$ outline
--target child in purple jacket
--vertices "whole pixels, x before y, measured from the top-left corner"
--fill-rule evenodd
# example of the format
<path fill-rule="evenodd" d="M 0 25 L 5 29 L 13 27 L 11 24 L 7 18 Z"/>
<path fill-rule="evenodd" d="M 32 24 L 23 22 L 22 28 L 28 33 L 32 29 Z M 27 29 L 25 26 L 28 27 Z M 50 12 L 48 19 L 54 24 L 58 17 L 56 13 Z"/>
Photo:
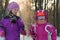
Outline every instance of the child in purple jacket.
<path fill-rule="evenodd" d="M 47 13 L 43 10 L 38 10 L 36 13 L 36 19 L 35 24 L 32 24 L 30 28 L 30 32 L 31 36 L 33 39 L 34 40 L 57 40 L 57 35 L 56 30 L 54 26 L 47 22 L 47 17 L 48 19 Z"/>
<path fill-rule="evenodd" d="M 10 13 L 6 16 L 2 18 L 1 23 L 4 28 L 5 26 L 6 31 L 5 38 L 5 40 L 20 40 L 20 33 L 24 35 L 26 35 L 25 29 L 24 28 L 24 24 L 20 17 L 16 16 L 17 13 L 19 9 L 19 5 L 15 2 L 11 2 L 8 6 L 7 9 L 8 7 L 9 12 Z M 2 30 L 0 33 L 4 34 L 2 32 Z"/>

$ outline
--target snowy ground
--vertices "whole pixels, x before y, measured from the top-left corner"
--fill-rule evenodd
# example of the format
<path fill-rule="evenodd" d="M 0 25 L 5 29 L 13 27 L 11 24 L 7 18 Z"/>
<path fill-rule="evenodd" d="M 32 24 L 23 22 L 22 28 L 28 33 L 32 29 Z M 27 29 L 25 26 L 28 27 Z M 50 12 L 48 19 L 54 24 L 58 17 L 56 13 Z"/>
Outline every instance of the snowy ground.
<path fill-rule="evenodd" d="M 57 40 L 60 40 L 60 37 L 57 37 Z"/>
<path fill-rule="evenodd" d="M 30 37 L 26 36 L 24 38 L 21 34 L 20 40 L 31 40 L 33 39 L 29 36 Z M 60 37 L 57 37 L 57 40 L 60 40 Z"/>
<path fill-rule="evenodd" d="M 33 39 L 29 36 L 25 36 L 21 35 L 20 38 L 20 40 L 31 40 Z M 57 37 L 57 40 L 60 40 L 60 37 Z M 0 37 L 0 40 L 4 40 L 4 39 Z"/>

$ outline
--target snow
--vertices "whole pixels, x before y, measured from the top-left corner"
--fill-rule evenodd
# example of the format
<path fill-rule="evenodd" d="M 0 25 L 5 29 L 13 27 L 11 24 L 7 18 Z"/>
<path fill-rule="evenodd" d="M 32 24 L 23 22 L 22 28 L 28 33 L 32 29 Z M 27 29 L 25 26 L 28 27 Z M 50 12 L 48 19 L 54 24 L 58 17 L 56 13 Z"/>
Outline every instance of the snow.
<path fill-rule="evenodd" d="M 20 35 L 20 40 L 32 40 L 31 36 L 26 36 Z M 4 40 L 5 39 L 0 37 L 0 40 Z M 57 40 L 60 40 L 60 37 L 57 37 Z"/>
<path fill-rule="evenodd" d="M 20 35 L 20 40 L 31 40 L 33 39 L 29 36 L 24 36 L 23 38 L 23 35 Z M 57 40 L 60 40 L 60 37 L 57 37 Z"/>

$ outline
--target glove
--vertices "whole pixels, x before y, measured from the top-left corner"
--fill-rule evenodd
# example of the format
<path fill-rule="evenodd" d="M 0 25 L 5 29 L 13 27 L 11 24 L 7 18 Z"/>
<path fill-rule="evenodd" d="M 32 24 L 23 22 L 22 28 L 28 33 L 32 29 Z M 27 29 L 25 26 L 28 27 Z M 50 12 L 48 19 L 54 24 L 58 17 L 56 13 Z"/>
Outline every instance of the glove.
<path fill-rule="evenodd" d="M 1 31 L 0 34 L 1 37 L 5 36 L 5 35 L 4 31 Z"/>

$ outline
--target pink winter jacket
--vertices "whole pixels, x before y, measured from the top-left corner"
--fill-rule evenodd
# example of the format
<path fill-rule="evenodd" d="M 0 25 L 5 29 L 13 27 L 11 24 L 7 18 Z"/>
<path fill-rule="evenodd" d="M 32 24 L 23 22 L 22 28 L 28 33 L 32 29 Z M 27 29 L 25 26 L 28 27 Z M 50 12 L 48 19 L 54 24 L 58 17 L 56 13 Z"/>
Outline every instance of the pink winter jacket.
<path fill-rule="evenodd" d="M 31 25 L 31 27 L 30 27 L 30 33 L 32 38 L 36 40 L 50 40 L 51 39 L 51 40 L 57 40 L 57 33 L 56 33 L 56 30 L 55 27 L 53 25 L 46 23 L 45 24 L 35 25 L 35 24 Z M 46 25 L 49 25 L 47 28 Z M 48 30 L 49 32 L 46 31 Z M 50 32 L 50 34 L 49 33 Z M 49 35 L 51 35 L 49 36 Z M 50 39 L 49 38 L 50 37 Z M 50 37 L 51 36 L 51 37 Z"/>

